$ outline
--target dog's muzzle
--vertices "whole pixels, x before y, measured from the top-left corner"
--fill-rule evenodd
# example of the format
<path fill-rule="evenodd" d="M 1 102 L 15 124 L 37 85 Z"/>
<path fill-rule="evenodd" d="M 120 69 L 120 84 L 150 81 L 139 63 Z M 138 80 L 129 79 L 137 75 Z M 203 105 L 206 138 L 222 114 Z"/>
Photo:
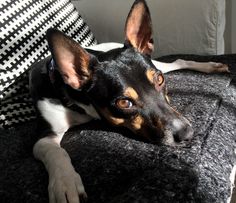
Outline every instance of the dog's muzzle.
<path fill-rule="evenodd" d="M 188 144 L 192 140 L 194 133 L 194 131 L 189 121 L 184 117 L 177 112 L 172 110 L 173 109 L 169 109 L 169 111 L 166 111 L 165 115 L 163 116 L 156 114 L 149 115 L 149 121 L 151 121 L 152 122 L 148 124 L 146 121 L 146 132 L 144 129 L 143 134 L 144 134 L 146 138 L 148 138 L 150 142 L 155 143 L 159 143 L 161 144 L 175 146 Z"/>
<path fill-rule="evenodd" d="M 194 131 L 191 125 L 187 119 L 183 117 L 179 118 L 176 118 L 174 119 L 168 123 L 166 125 L 163 132 L 163 136 L 162 143 L 169 145 L 174 145 L 185 144 L 189 143 L 192 139 L 193 137 Z"/>

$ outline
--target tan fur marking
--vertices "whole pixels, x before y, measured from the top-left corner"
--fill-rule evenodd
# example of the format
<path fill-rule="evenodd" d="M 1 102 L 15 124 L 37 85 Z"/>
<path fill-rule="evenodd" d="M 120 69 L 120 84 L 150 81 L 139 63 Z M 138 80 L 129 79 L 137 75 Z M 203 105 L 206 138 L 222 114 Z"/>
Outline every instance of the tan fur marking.
<path fill-rule="evenodd" d="M 126 121 L 122 118 L 118 118 L 111 116 L 110 115 L 110 120 L 112 123 L 112 124 L 116 125 L 120 125 L 124 123 Z"/>
<path fill-rule="evenodd" d="M 132 127 L 136 130 L 140 130 L 142 127 L 143 122 L 144 124 L 144 119 L 139 115 L 135 117 L 131 122 Z"/>
<path fill-rule="evenodd" d="M 156 72 L 154 71 L 156 70 L 150 69 L 149 68 L 146 72 L 146 76 L 150 83 L 153 84 L 154 82 L 154 77 Z"/>
<path fill-rule="evenodd" d="M 136 91 L 131 87 L 129 87 L 125 90 L 124 95 L 133 99 L 133 100 L 137 100 L 138 99 L 138 95 Z"/>
<path fill-rule="evenodd" d="M 111 116 L 111 114 L 107 108 L 106 108 L 101 111 L 101 112 L 106 119 L 112 124 L 117 126 L 125 123 L 125 119 L 121 118 L 114 117 L 112 114 Z"/>

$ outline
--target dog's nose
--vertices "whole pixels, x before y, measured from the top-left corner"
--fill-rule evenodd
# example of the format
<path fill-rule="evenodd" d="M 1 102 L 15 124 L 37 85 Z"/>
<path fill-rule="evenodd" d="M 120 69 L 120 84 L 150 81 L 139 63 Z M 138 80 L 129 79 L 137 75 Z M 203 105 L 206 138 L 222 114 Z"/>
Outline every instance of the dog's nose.
<path fill-rule="evenodd" d="M 190 142 L 192 140 L 194 132 L 192 127 L 188 121 L 184 118 L 182 119 L 174 119 L 171 124 L 171 129 L 174 143 L 178 144 L 179 143 L 183 143 Z"/>
<path fill-rule="evenodd" d="M 168 121 L 167 119 L 156 119 L 154 116 L 153 123 L 154 129 L 153 133 L 150 133 L 148 138 L 153 142 L 159 142 L 165 145 L 170 145 L 175 146 L 184 144 L 188 144 L 192 139 L 194 134 L 194 131 L 189 121 L 184 117 L 178 114 L 171 114 L 172 119 L 169 117 Z"/>
<path fill-rule="evenodd" d="M 173 137 L 175 142 L 177 143 L 190 142 L 192 140 L 194 132 L 192 127 L 189 125 L 187 125 L 183 127 L 179 130 L 173 133 Z"/>

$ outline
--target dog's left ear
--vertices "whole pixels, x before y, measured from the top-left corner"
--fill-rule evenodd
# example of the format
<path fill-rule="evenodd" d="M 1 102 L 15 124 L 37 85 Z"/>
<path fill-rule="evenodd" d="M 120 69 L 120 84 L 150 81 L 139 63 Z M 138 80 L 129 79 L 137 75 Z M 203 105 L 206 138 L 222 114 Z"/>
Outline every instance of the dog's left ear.
<path fill-rule="evenodd" d="M 126 38 L 126 42 L 135 48 L 140 52 L 146 54 L 151 55 L 154 49 L 154 45 L 152 35 L 152 25 L 150 13 L 146 3 L 144 0 L 135 0 L 135 1 L 129 13 L 126 21 L 125 30 Z"/>
<path fill-rule="evenodd" d="M 47 32 L 47 38 L 50 49 L 58 69 L 65 83 L 69 85 L 75 89 L 80 89 L 86 83 L 87 83 L 92 76 L 92 71 L 91 67 L 92 63 L 96 61 L 94 56 L 93 57 L 75 41 L 56 29 L 50 28 Z"/>

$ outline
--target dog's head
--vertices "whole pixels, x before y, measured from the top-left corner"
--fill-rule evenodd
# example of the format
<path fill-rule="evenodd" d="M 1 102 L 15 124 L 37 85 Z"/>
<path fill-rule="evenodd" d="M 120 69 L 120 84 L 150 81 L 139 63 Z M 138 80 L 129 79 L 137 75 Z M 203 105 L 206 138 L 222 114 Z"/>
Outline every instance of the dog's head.
<path fill-rule="evenodd" d="M 167 144 L 175 144 L 184 141 L 189 141 L 192 137 L 193 131 L 188 121 L 171 107 L 169 104 L 165 83 L 165 79 L 161 71 L 157 70 L 151 61 L 150 56 L 153 50 L 154 46 L 152 38 L 152 29 L 150 13 L 144 0 L 136 0 L 131 9 L 126 21 L 125 32 L 126 37 L 124 47 L 104 53 L 97 57 L 90 54 L 77 43 L 57 30 L 51 29 L 46 33 L 51 51 L 59 71 L 65 83 L 75 89 L 86 91 L 94 106 L 101 116 L 114 125 L 128 128 L 136 134 L 144 137 L 152 141 Z"/>

